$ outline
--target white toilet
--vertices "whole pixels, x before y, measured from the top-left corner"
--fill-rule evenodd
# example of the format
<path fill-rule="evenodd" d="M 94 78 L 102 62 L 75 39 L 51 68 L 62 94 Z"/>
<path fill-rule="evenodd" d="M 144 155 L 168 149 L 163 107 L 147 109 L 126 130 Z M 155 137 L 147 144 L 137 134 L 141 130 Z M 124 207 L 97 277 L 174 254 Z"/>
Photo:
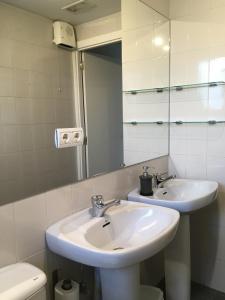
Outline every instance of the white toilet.
<path fill-rule="evenodd" d="M 39 269 L 30 264 L 26 263 L 17 263 L 1 268 L 0 271 L 0 300 L 46 300 L 46 291 L 45 286 L 47 279 L 45 273 Z"/>

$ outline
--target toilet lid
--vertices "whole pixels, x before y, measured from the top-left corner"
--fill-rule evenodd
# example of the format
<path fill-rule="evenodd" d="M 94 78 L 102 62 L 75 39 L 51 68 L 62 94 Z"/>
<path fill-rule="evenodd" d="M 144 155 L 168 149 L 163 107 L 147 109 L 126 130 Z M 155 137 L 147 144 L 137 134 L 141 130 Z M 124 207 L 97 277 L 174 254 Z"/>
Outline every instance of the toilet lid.
<path fill-rule="evenodd" d="M 26 263 L 19 263 L 7 266 L 0 269 L 0 300 L 23 300 L 31 296 L 39 290 L 45 285 L 47 280 L 44 272 L 30 264 Z"/>

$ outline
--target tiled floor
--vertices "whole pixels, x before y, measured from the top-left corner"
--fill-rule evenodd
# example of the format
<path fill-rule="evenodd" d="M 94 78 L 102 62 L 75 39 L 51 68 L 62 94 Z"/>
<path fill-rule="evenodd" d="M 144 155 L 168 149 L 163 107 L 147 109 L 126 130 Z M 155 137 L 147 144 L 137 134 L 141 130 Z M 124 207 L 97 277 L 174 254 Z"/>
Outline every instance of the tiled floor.
<path fill-rule="evenodd" d="M 191 295 L 191 300 L 225 300 L 225 293 L 219 292 L 215 290 L 209 288 L 196 283 L 192 283 L 192 285 L 191 290 L 192 288 Z M 164 294 L 165 296 L 165 287 L 164 282 L 161 282 L 159 286 L 164 292 Z M 165 298 L 165 300 L 166 300 L 166 297 L 164 296 Z"/>
<path fill-rule="evenodd" d="M 225 294 L 221 292 L 219 292 L 195 283 L 192 283 L 192 293 L 191 300 L 225 300 Z"/>

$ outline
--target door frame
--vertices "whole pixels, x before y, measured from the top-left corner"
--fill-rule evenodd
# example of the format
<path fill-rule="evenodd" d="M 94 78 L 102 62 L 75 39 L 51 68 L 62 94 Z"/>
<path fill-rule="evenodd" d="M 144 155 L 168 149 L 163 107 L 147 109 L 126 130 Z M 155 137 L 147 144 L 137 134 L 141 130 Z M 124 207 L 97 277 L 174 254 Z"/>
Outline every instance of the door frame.
<path fill-rule="evenodd" d="M 77 147 L 77 176 L 79 181 L 89 178 L 89 172 L 87 156 L 88 152 L 87 141 L 86 143 L 87 136 L 86 107 L 85 96 L 85 92 L 83 78 L 83 53 L 86 50 L 93 49 L 102 46 L 116 43 L 117 42 L 122 42 L 122 37 L 112 39 L 108 40 L 98 43 L 92 43 L 73 52 L 72 55 L 73 70 L 74 76 L 74 93 L 75 109 L 76 127 L 82 127 L 84 131 L 85 139 L 84 147 Z M 101 174 L 97 174 L 96 176 Z"/>

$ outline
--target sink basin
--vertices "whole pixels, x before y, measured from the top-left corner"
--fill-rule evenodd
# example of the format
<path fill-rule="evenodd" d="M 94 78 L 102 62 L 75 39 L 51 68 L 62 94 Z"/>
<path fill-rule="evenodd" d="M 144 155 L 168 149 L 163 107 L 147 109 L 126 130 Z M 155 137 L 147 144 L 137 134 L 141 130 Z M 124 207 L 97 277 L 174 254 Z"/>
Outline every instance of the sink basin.
<path fill-rule="evenodd" d="M 98 218 L 92 218 L 90 209 L 84 210 L 62 220 L 48 228 L 46 234 L 47 242 L 48 246 L 52 251 L 69 259 L 95 267 L 106 268 L 119 268 L 137 263 L 153 255 L 162 249 L 171 241 L 175 234 L 179 219 L 179 213 L 171 209 L 139 203 L 125 201 L 121 201 L 121 205 L 110 208 L 104 217 Z"/>
<path fill-rule="evenodd" d="M 146 203 L 156 205 L 172 208 L 177 210 L 183 213 L 189 213 L 193 211 L 197 210 L 212 203 L 215 198 L 217 191 L 218 187 L 218 183 L 213 181 L 194 180 L 182 179 L 173 179 L 166 182 L 165 183 L 162 188 L 156 189 L 153 196 L 143 196 L 139 194 L 139 189 L 135 189 L 134 191 L 130 192 L 128 196 L 128 200 L 133 201 Z"/>
<path fill-rule="evenodd" d="M 74 261 L 96 267 L 100 275 L 101 284 L 102 300 L 137 300 L 144 299 L 143 294 L 145 290 L 140 285 L 140 277 L 139 262 L 153 255 L 166 246 L 173 238 L 176 232 L 179 220 L 179 212 L 168 208 L 127 201 L 121 201 L 120 205 L 109 208 L 104 217 L 92 217 L 91 213 L 91 209 L 84 210 L 62 220 L 48 228 L 46 234 L 47 244 L 52 251 Z"/>

